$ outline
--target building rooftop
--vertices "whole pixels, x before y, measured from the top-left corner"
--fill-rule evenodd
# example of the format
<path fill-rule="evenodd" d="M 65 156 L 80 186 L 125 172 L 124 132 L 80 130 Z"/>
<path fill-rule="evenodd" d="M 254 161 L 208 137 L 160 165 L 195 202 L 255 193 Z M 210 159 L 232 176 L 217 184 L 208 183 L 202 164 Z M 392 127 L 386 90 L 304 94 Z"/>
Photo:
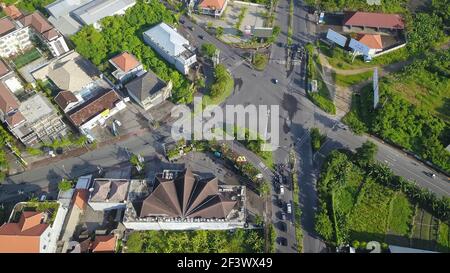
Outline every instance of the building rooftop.
<path fill-rule="evenodd" d="M 38 92 L 31 97 L 21 103 L 19 107 L 19 110 L 26 119 L 28 123 L 33 123 L 56 112 L 52 105 L 48 100 L 48 99 Z"/>
<path fill-rule="evenodd" d="M 126 73 L 140 65 L 140 63 L 135 56 L 127 52 L 124 52 L 119 55 L 115 57 L 110 60 L 116 67 Z"/>
<path fill-rule="evenodd" d="M 178 56 L 188 49 L 186 49 L 185 45 L 189 45 L 189 41 L 182 36 L 174 29 L 165 23 L 161 23 L 143 33 L 144 35 L 151 39 L 155 43 L 162 49 L 172 56 Z"/>
<path fill-rule="evenodd" d="M 16 109 L 18 109 L 19 105 L 18 101 L 14 95 L 12 93 L 4 84 L 0 82 L 0 110 L 5 114 Z"/>
<path fill-rule="evenodd" d="M 151 71 L 149 71 L 144 74 L 134 79 L 126 85 L 127 90 L 133 94 L 137 98 L 142 101 L 146 99 L 146 98 L 155 94 L 163 88 L 166 87 L 166 83 L 162 80 L 155 74 Z"/>
<path fill-rule="evenodd" d="M 353 26 L 370 27 L 380 28 L 399 29 L 404 29 L 404 23 L 403 19 L 400 15 L 396 14 L 371 13 L 368 12 L 355 12 L 347 14 L 344 20 L 343 25 Z"/>
<path fill-rule="evenodd" d="M 91 78 L 75 60 L 69 60 L 63 63 L 57 63 L 49 69 L 48 77 L 62 90 L 66 90 L 74 92 L 78 91 L 82 89 L 94 81 Z"/>
<path fill-rule="evenodd" d="M 0 19 L 0 36 L 3 36 L 15 30 L 16 30 L 16 25 L 7 17 Z"/>
<path fill-rule="evenodd" d="M 224 7 L 226 0 L 204 0 L 200 2 L 199 5 L 202 8 L 207 8 L 211 9 L 220 10 Z"/>
<path fill-rule="evenodd" d="M 87 25 L 94 24 L 104 18 L 112 15 L 136 3 L 136 0 L 93 0 L 78 8 L 72 12 L 74 16 L 84 24 Z"/>
<path fill-rule="evenodd" d="M 155 184 L 153 190 L 148 197 L 144 200 L 140 213 L 140 217 L 143 218 L 150 216 L 159 216 L 187 218 L 193 218 L 197 217 L 206 218 L 226 218 L 238 201 L 229 199 L 223 194 L 219 193 L 218 183 L 218 179 L 215 177 L 207 179 L 202 178 L 193 174 L 189 168 L 181 172 L 165 172 L 156 176 Z"/>
<path fill-rule="evenodd" d="M 11 71 L 7 65 L 2 61 L 4 60 L 0 60 L 0 77 L 2 77 L 9 73 Z"/>
<path fill-rule="evenodd" d="M 25 26 L 31 26 L 38 32 L 42 34 L 52 29 L 53 29 L 53 27 L 47 20 L 44 16 L 37 11 L 36 11 L 20 19 L 20 22 Z"/>
<path fill-rule="evenodd" d="M 18 223 L 6 223 L 0 226 L 0 253 L 38 253 L 40 250 L 40 237 L 42 234 L 50 225 L 43 223 L 44 214 L 40 212 L 23 211 L 21 215 Z"/>
<path fill-rule="evenodd" d="M 115 105 L 120 99 L 119 95 L 113 90 L 111 90 L 97 97 L 90 100 L 76 108 L 72 110 L 69 114 L 69 118 L 75 126 L 80 126 L 102 112 L 111 109 L 115 107 Z"/>
<path fill-rule="evenodd" d="M 6 7 L 3 10 L 7 16 L 8 16 L 15 20 L 22 16 L 23 15 L 21 11 L 14 5 L 10 5 Z"/>
<path fill-rule="evenodd" d="M 61 109 L 65 110 L 70 103 L 76 103 L 79 101 L 74 94 L 70 91 L 60 91 L 55 97 L 54 99 L 56 103 L 60 106 Z"/>
<path fill-rule="evenodd" d="M 373 49 L 383 49 L 382 39 L 380 35 L 376 34 L 363 34 L 365 35 L 361 35 L 358 37 L 358 41 L 364 44 L 370 48 Z"/>
<path fill-rule="evenodd" d="M 93 190 L 90 197 L 89 202 L 108 202 L 119 203 L 125 201 L 127 196 L 129 184 L 129 180 L 115 179 L 95 179 L 92 186 Z"/>

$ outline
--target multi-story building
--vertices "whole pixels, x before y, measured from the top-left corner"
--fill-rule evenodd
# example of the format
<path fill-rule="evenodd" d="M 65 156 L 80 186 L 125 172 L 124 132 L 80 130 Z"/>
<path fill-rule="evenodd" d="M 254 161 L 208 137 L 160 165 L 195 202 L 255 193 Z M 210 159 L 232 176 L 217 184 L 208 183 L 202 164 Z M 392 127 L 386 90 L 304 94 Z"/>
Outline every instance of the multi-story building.
<path fill-rule="evenodd" d="M 188 74 L 190 67 L 197 62 L 195 51 L 195 49 L 190 45 L 188 40 L 181 35 L 174 29 L 164 23 L 161 23 L 144 32 L 143 37 L 145 42 L 161 55 L 166 61 L 172 64 L 183 74 Z"/>
<path fill-rule="evenodd" d="M 6 58 L 15 55 L 32 47 L 32 42 L 30 38 L 30 29 L 28 26 L 24 26 L 18 21 L 14 21 L 8 17 L 0 19 L 0 56 Z"/>
<path fill-rule="evenodd" d="M 108 61 L 114 66 L 116 70 L 112 74 L 115 79 L 122 83 L 130 79 L 135 76 L 139 72 L 144 70 L 143 65 L 139 62 L 135 56 L 127 52 L 124 52 L 116 56 Z"/>

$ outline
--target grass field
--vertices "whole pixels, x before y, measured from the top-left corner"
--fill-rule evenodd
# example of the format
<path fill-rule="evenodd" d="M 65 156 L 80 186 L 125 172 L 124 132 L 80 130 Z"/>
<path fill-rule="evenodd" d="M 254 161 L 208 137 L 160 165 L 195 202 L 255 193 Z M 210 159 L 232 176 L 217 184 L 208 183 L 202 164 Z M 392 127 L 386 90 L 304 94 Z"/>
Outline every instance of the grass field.
<path fill-rule="evenodd" d="M 438 245 L 438 251 L 446 252 L 450 252 L 450 232 L 449 225 L 450 224 L 441 222 L 439 226 L 438 237 L 437 241 Z"/>
<path fill-rule="evenodd" d="M 435 249 L 437 239 L 437 235 L 439 224 L 437 220 L 428 212 L 422 209 L 418 209 L 415 216 L 412 238 L 412 247 L 422 249 Z"/>
<path fill-rule="evenodd" d="M 335 84 L 340 86 L 347 87 L 366 81 L 372 78 L 373 74 L 373 71 L 369 71 L 361 73 L 352 75 L 346 75 L 338 74 L 334 73 L 333 75 L 335 82 Z"/>
<path fill-rule="evenodd" d="M 414 215 L 414 208 L 405 195 L 401 193 L 397 193 L 394 197 L 391 202 L 389 218 L 389 230 L 390 234 L 393 234 L 401 236 L 409 236 L 411 229 L 411 225 L 412 219 Z"/>
<path fill-rule="evenodd" d="M 30 50 L 21 55 L 20 55 L 13 59 L 13 61 L 17 68 L 20 68 L 24 66 L 41 57 L 42 56 L 40 52 L 35 48 L 34 48 Z"/>
<path fill-rule="evenodd" d="M 338 46 L 332 48 L 323 42 L 319 42 L 319 46 L 320 52 L 326 56 L 330 65 L 336 68 L 341 69 L 348 70 L 373 67 L 382 65 L 386 65 L 406 60 L 409 56 L 406 48 L 404 47 L 393 52 L 388 53 L 375 58 L 371 62 L 367 63 L 362 60 L 361 56 L 357 56 L 352 63 L 352 56 L 348 53 Z"/>
<path fill-rule="evenodd" d="M 377 240 L 381 242 L 385 240 L 385 235 L 388 224 L 390 209 L 390 202 L 394 194 L 394 192 L 384 187 L 369 179 L 365 183 L 362 188 L 356 204 L 353 209 L 350 217 L 349 228 L 351 240 L 357 240 L 366 241 Z"/>

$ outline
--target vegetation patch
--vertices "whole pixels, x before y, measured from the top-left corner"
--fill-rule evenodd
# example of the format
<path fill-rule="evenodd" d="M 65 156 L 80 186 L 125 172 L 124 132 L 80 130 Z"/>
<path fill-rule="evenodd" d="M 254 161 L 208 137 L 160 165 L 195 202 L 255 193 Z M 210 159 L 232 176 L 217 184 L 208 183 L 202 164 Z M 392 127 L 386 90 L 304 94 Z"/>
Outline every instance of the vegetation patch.
<path fill-rule="evenodd" d="M 223 102 L 226 98 L 230 96 L 232 92 L 234 84 L 234 80 L 231 74 L 223 64 L 219 64 L 215 67 L 214 72 L 215 81 L 211 86 L 209 94 L 203 97 L 203 106 L 212 105 L 218 105 Z"/>
<path fill-rule="evenodd" d="M 255 53 L 254 57 L 253 58 L 252 63 L 257 70 L 262 71 L 264 70 L 268 62 L 268 56 L 265 54 L 259 53 Z"/>
<path fill-rule="evenodd" d="M 333 74 L 334 78 L 335 84 L 340 86 L 347 87 L 366 81 L 372 78 L 373 74 L 373 71 L 368 71 L 362 73 L 350 75 L 344 75 L 335 73 Z"/>
<path fill-rule="evenodd" d="M 16 68 L 20 68 L 30 63 L 35 60 L 39 59 L 42 55 L 41 54 L 36 47 L 18 56 L 13 59 L 13 63 L 15 64 Z"/>
<path fill-rule="evenodd" d="M 262 230 L 251 230 L 237 229 L 234 231 L 217 231 L 209 230 L 187 231 L 156 231 L 134 232 L 130 234 L 126 242 L 126 246 L 125 251 L 131 253 L 264 253 L 264 238 Z"/>

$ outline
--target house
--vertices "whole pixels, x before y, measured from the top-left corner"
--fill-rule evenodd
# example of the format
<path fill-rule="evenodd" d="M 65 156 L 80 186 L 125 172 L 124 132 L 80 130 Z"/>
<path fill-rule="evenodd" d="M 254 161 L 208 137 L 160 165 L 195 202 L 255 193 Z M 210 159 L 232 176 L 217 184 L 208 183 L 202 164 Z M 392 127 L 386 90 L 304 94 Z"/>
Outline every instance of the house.
<path fill-rule="evenodd" d="M 375 32 L 393 32 L 400 31 L 404 29 L 404 20 L 400 15 L 396 14 L 370 13 L 368 12 L 353 12 L 347 14 L 343 22 L 343 32 L 354 32 L 358 33 Z"/>
<path fill-rule="evenodd" d="M 34 80 L 49 81 L 62 91 L 69 91 L 73 93 L 80 102 L 82 102 L 91 98 L 110 89 L 110 85 L 105 80 L 101 78 L 100 73 L 94 65 L 74 51 L 71 52 L 54 59 L 44 65 L 38 67 L 34 70 L 30 72 Z"/>
<path fill-rule="evenodd" d="M 95 235 L 95 238 L 89 237 L 85 239 L 80 242 L 74 242 L 73 249 L 68 251 L 71 253 L 113 253 L 116 251 L 117 243 L 117 237 L 113 233 L 108 235 Z"/>
<path fill-rule="evenodd" d="M 23 211 L 21 215 L 18 223 L 6 223 L 0 226 L 0 253 L 43 253 L 48 251 L 50 233 L 52 232 L 49 224 L 45 223 L 45 215 L 41 212 Z"/>
<path fill-rule="evenodd" d="M 200 14 L 211 15 L 215 17 L 220 17 L 223 13 L 225 10 L 227 6 L 228 0 L 200 0 L 200 1 L 197 6 L 197 9 Z"/>
<path fill-rule="evenodd" d="M 140 71 L 144 70 L 143 65 L 139 62 L 135 56 L 127 52 L 124 52 L 109 60 L 110 64 L 114 66 L 116 70 L 112 73 L 113 77 L 117 79 L 121 83 L 135 76 Z"/>
<path fill-rule="evenodd" d="M 184 74 L 188 74 L 190 67 L 197 62 L 195 51 L 193 47 L 189 45 L 189 41 L 182 36 L 174 29 L 164 23 L 161 23 L 144 32 L 143 35 L 144 41 L 156 51 L 168 62 L 174 65 L 177 70 Z"/>
<path fill-rule="evenodd" d="M 73 18 L 79 22 L 83 25 L 93 25 L 95 28 L 100 29 L 100 21 L 104 18 L 110 16 L 119 15 L 123 15 L 127 9 L 131 8 L 136 4 L 136 0 L 94 0 L 78 8 L 71 12 Z"/>
<path fill-rule="evenodd" d="M 14 20 L 15 20 L 23 16 L 22 12 L 14 5 L 11 5 L 3 7 L 3 10 L 5 14 Z"/>
<path fill-rule="evenodd" d="M 30 28 L 27 26 L 25 27 L 13 20 L 8 17 L 3 17 L 5 18 L 0 19 L 0 57 L 7 58 L 17 54 L 23 51 L 25 51 L 33 46 L 31 41 L 30 32 Z"/>
<path fill-rule="evenodd" d="M 64 35 L 72 35 L 79 31 L 83 25 L 93 25 L 96 29 L 100 28 L 100 20 L 108 16 L 120 15 L 124 14 L 126 10 L 132 7 L 136 4 L 136 0 L 79 0 L 75 1 L 71 0 L 58 0 L 46 6 L 46 10 L 50 14 L 49 21 L 53 23 Z"/>
<path fill-rule="evenodd" d="M 125 86 L 128 92 L 129 96 L 135 100 L 140 106 L 147 110 L 163 102 L 171 96 L 172 85 L 171 81 L 167 84 L 151 71 L 144 73 L 133 80 Z"/>
<path fill-rule="evenodd" d="M 232 229 L 244 227 L 246 218 L 245 199 L 245 186 L 220 185 L 217 177 L 202 177 L 193 173 L 190 168 L 180 171 L 164 171 L 156 176 L 153 185 L 147 188 L 141 181 L 131 183 L 128 197 L 127 208 L 124 216 L 123 223 L 126 228 L 136 230 L 186 230 L 209 229 Z"/>
<path fill-rule="evenodd" d="M 92 186 L 91 191 L 88 202 L 89 206 L 94 210 L 101 211 L 105 210 L 114 209 L 125 208 L 125 202 L 127 197 L 128 189 L 130 183 L 128 180 L 120 179 L 95 179 Z"/>
<path fill-rule="evenodd" d="M 93 98 L 78 106 L 66 113 L 70 121 L 84 133 L 92 129 L 98 125 L 101 125 L 105 123 L 107 119 L 126 107 L 125 103 L 121 99 L 117 93 L 113 89 L 107 92 Z"/>
<path fill-rule="evenodd" d="M 68 134 L 69 129 L 63 121 L 56 110 L 47 98 L 40 93 L 36 93 L 20 103 L 16 111 L 5 120 L 11 133 L 27 146 L 31 146 L 40 141 L 46 142 L 50 142 L 56 139 L 60 139 Z"/>
<path fill-rule="evenodd" d="M 65 113 L 72 109 L 79 104 L 80 101 L 78 99 L 74 94 L 73 92 L 65 90 L 62 90 L 64 91 L 60 91 L 55 97 L 54 100 L 58 105 Z"/>
<path fill-rule="evenodd" d="M 8 128 L 14 128 L 19 125 L 26 121 L 25 119 L 18 109 L 20 104 L 16 97 L 12 93 L 3 83 L 0 83 L 0 120 L 7 125 Z"/>
<path fill-rule="evenodd" d="M 39 12 L 35 10 L 35 12 L 21 18 L 20 20 L 21 24 L 25 27 L 30 27 L 33 31 L 29 36 L 34 36 L 41 40 L 47 47 L 50 51 L 54 57 L 58 57 L 69 51 L 69 49 L 66 43 L 64 38 L 58 30 L 54 28 L 46 18 Z"/>
<path fill-rule="evenodd" d="M 368 54 L 369 56 L 373 56 L 377 53 L 382 51 L 383 49 L 383 45 L 381 36 L 378 34 L 360 34 L 357 39 L 359 42 L 365 45 L 369 48 Z"/>

